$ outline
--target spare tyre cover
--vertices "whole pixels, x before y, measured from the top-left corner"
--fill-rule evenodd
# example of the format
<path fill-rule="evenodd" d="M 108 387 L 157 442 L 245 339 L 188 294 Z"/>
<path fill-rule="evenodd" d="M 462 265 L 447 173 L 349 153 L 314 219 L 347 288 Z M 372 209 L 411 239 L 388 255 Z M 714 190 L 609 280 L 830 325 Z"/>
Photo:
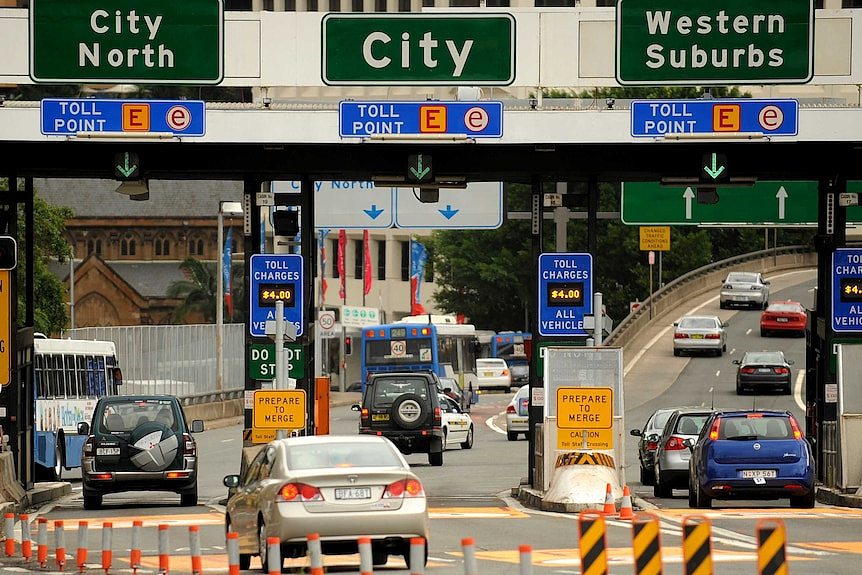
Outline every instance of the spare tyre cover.
<path fill-rule="evenodd" d="M 176 457 L 179 445 L 178 436 L 167 425 L 153 421 L 149 421 L 138 426 L 131 432 L 129 449 L 131 462 L 142 471 L 160 471 L 165 469 L 173 462 Z"/>

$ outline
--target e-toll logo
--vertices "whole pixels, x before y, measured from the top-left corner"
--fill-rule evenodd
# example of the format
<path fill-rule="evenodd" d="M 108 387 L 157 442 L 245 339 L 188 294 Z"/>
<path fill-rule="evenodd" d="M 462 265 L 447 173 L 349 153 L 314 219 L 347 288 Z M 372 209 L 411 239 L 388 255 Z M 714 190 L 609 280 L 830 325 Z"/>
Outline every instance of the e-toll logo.
<path fill-rule="evenodd" d="M 376 102 L 342 101 L 339 106 L 339 137 L 366 137 L 385 134 L 458 134 L 476 138 L 501 138 L 503 133 L 503 103 L 498 101 L 420 102 Z"/>
<path fill-rule="evenodd" d="M 715 101 L 689 100 L 653 100 L 633 101 L 631 109 L 631 135 L 635 137 L 662 137 L 677 134 L 725 133 L 748 133 L 775 136 L 794 136 L 798 134 L 798 101 L 793 99 L 766 100 L 740 99 Z"/>
<path fill-rule="evenodd" d="M 201 101 L 171 100 L 111 100 L 89 99 L 43 99 L 41 103 L 41 132 L 45 135 L 74 135 L 78 133 L 111 132 L 144 132 L 165 133 L 188 137 L 199 137 L 205 135 L 205 103 Z"/>

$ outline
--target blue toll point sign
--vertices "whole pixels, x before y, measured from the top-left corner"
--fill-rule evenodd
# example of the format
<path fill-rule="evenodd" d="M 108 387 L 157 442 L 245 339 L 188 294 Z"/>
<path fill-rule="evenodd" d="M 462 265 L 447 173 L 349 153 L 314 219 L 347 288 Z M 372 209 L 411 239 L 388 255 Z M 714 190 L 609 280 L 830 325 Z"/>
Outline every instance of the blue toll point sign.
<path fill-rule="evenodd" d="M 503 134 L 503 103 L 498 101 L 465 101 L 451 102 L 433 101 L 411 102 L 379 102 L 341 101 L 339 107 L 339 133 L 341 138 L 364 137 L 386 134 L 424 135 L 428 134 L 463 135 L 473 138 L 500 138 Z"/>
<path fill-rule="evenodd" d="M 631 108 L 631 136 L 636 137 L 661 137 L 675 134 L 732 133 L 761 133 L 767 136 L 793 136 L 798 134 L 798 101 L 793 99 L 762 100 L 748 99 L 719 99 L 715 100 L 655 100 L 633 101 Z"/>
<path fill-rule="evenodd" d="M 280 300 L 284 302 L 284 319 L 296 326 L 298 336 L 304 334 L 303 259 L 301 255 L 293 254 L 255 254 L 250 257 L 250 304 L 251 316 L 249 322 L 250 335 L 254 337 L 266 337 L 266 322 L 275 320 L 276 301 Z"/>
<path fill-rule="evenodd" d="M 862 249 L 854 248 L 840 248 L 833 251 L 832 264 L 832 329 L 836 332 L 862 332 Z"/>
<path fill-rule="evenodd" d="M 170 133 L 177 136 L 194 137 L 205 136 L 205 103 L 201 101 L 177 100 L 55 99 L 42 99 L 41 104 L 41 132 L 45 135 L 75 135 L 79 133 Z"/>
<path fill-rule="evenodd" d="M 539 333 L 543 336 L 584 336 L 588 334 L 584 326 L 584 316 L 592 314 L 593 287 L 592 282 L 593 273 L 592 256 L 588 253 L 544 253 L 539 256 Z"/>

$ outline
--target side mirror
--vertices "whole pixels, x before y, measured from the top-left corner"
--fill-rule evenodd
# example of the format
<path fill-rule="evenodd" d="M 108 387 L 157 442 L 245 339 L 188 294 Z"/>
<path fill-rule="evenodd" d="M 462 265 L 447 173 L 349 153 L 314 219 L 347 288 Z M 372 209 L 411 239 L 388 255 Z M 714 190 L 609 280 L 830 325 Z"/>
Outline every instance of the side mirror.
<path fill-rule="evenodd" d="M 732 364 L 738 365 L 741 365 L 741 360 L 740 360 L 736 359 L 738 360 L 734 360 L 733 359 Z"/>
<path fill-rule="evenodd" d="M 816 438 L 812 436 L 806 436 L 806 439 L 809 443 L 812 449 L 813 449 L 817 442 Z"/>
<path fill-rule="evenodd" d="M 88 423 L 86 422 L 79 422 L 77 425 L 77 431 L 78 435 L 89 435 L 90 428 Z"/>
<path fill-rule="evenodd" d="M 723 327 L 729 327 L 729 322 L 724 322 L 720 325 Z"/>
<path fill-rule="evenodd" d="M 794 360 L 790 359 L 789 359 L 785 361 L 789 364 L 787 365 L 794 365 Z"/>
<path fill-rule="evenodd" d="M 639 429 L 633 429 L 630 431 L 630 435 L 633 436 L 638 437 L 642 436 L 642 431 Z"/>
<path fill-rule="evenodd" d="M 452 392 L 452 388 L 450 387 L 445 387 L 444 389 L 443 387 L 443 392 L 447 394 L 451 393 Z"/>
<path fill-rule="evenodd" d="M 239 475 L 234 474 L 228 475 L 223 478 L 223 484 L 227 487 L 231 489 L 238 487 L 240 482 L 240 478 Z"/>
<path fill-rule="evenodd" d="M 684 438 L 683 445 L 685 446 L 691 450 L 695 445 L 695 440 L 690 438 L 686 438 L 685 440 Z"/>
<path fill-rule="evenodd" d="M 679 324 L 679 322 L 674 322 L 672 325 L 675 327 L 677 327 Z"/>
<path fill-rule="evenodd" d="M 191 433 L 200 433 L 204 431 L 204 421 L 199 419 L 195 419 L 191 423 L 190 429 Z"/>
<path fill-rule="evenodd" d="M 764 280 L 763 283 L 763 285 L 767 286 L 771 285 L 771 282 L 767 280 Z"/>
<path fill-rule="evenodd" d="M 359 404 L 352 404 L 350 409 L 353 411 L 359 412 L 361 409 Z"/>

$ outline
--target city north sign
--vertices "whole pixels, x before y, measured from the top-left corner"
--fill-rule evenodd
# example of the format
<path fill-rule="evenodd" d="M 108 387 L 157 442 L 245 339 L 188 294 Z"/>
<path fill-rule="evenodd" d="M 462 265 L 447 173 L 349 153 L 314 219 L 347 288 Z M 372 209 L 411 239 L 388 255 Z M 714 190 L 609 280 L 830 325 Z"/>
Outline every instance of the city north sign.
<path fill-rule="evenodd" d="M 616 78 L 621 85 L 708 85 L 806 83 L 813 77 L 813 47 L 814 15 L 813 0 L 726 0 L 720 3 L 703 0 L 619 0 L 616 24 Z"/>
<path fill-rule="evenodd" d="M 69 83 L 111 83 L 134 82 L 157 84 L 219 84 L 223 75 L 223 5 L 221 0 L 85 0 L 30 0 L 30 76 L 34 82 Z"/>

